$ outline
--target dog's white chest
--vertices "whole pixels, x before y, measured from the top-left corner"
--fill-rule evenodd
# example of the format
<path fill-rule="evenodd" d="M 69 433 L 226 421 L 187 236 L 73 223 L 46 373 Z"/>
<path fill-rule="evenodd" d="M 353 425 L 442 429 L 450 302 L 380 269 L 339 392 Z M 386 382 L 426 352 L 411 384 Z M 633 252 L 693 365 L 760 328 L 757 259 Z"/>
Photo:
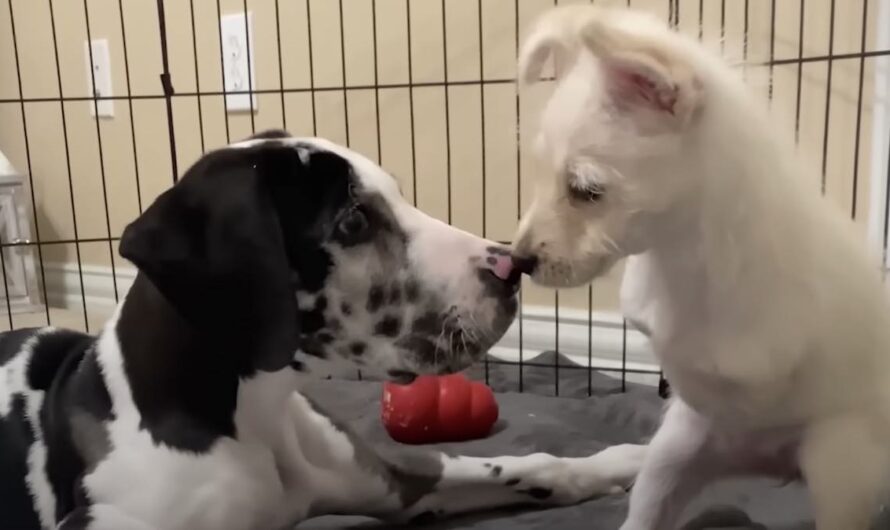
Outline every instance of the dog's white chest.
<path fill-rule="evenodd" d="M 92 499 L 115 506 L 139 519 L 169 530 L 266 529 L 274 526 L 277 510 L 283 499 L 283 492 L 271 453 L 264 447 L 246 445 L 233 440 L 220 440 L 209 454 L 193 455 L 153 444 L 146 433 L 142 431 L 119 437 L 114 442 L 115 449 L 84 480 Z"/>

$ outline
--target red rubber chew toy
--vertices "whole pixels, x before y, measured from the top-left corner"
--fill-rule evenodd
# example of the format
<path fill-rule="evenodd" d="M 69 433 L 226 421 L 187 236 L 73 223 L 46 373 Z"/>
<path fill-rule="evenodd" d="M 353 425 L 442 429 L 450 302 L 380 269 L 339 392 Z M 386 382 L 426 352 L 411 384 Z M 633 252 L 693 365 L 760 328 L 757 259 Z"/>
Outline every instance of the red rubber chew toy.
<path fill-rule="evenodd" d="M 382 419 L 385 428 L 393 439 L 402 443 L 413 444 L 468 440 L 487 436 L 498 418 L 498 405 L 490 388 L 482 383 L 471 381 L 461 374 L 441 376 L 419 376 L 412 384 L 404 385 L 388 382 L 383 384 Z"/>

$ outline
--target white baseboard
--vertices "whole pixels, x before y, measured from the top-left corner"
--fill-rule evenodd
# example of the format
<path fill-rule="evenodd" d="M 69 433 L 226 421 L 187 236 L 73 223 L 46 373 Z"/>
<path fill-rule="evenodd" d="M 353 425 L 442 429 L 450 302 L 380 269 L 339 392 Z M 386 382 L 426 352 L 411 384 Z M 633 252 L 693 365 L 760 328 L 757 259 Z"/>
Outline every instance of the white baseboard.
<path fill-rule="evenodd" d="M 620 369 L 623 365 L 626 369 L 650 372 L 659 370 L 648 341 L 640 332 L 630 327 L 624 328 L 622 316 L 615 312 L 590 312 L 583 310 L 560 308 L 558 322 L 553 307 L 524 305 L 522 312 L 501 340 L 491 351 L 491 355 L 500 359 L 513 362 L 530 361 L 544 351 L 557 351 L 575 364 L 606 369 Z"/>
<path fill-rule="evenodd" d="M 553 307 L 525 305 L 520 319 L 516 320 L 499 343 L 489 352 L 493 357 L 509 362 L 531 361 L 543 352 L 556 350 L 572 362 L 582 366 L 592 366 L 605 369 L 620 369 L 623 365 L 629 370 L 652 371 L 657 370 L 657 365 L 648 342 L 642 334 L 631 328 L 624 329 L 621 316 L 611 312 L 592 312 L 560 308 L 558 325 Z M 118 299 L 127 292 L 136 276 L 136 270 L 129 267 L 116 268 L 113 276 L 110 266 L 83 265 L 79 270 L 75 263 L 46 263 L 44 269 L 46 274 L 47 296 L 51 306 L 80 310 L 83 303 L 82 294 L 90 311 L 107 311 L 110 316 L 116 305 L 113 277 L 117 279 Z M 81 293 L 81 275 L 83 288 Z"/>
<path fill-rule="evenodd" d="M 43 265 L 46 281 L 46 295 L 50 306 L 71 309 L 81 309 L 84 301 L 90 310 L 105 311 L 111 314 L 116 306 L 115 287 L 117 288 L 117 299 L 121 298 L 128 291 L 136 276 L 136 269 L 129 267 L 116 267 L 113 275 L 111 267 L 85 264 L 79 267 L 74 263 L 47 262 Z M 37 275 L 41 274 L 38 265 Z"/>

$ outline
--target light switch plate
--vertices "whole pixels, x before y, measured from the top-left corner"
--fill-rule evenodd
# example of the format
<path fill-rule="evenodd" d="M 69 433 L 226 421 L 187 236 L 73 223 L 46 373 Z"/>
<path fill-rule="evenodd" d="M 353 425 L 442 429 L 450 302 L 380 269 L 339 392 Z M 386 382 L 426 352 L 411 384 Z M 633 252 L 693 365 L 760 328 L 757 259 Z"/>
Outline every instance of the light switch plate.
<path fill-rule="evenodd" d="M 84 50 L 88 93 L 102 97 L 112 97 L 111 66 L 108 39 L 94 39 L 91 44 L 88 42 L 84 42 Z M 109 99 L 101 99 L 96 101 L 88 101 L 90 115 L 95 117 L 97 113 L 99 117 L 114 117 L 114 101 Z M 91 62 L 90 49 L 92 49 L 92 60 Z"/>
<path fill-rule="evenodd" d="M 253 46 L 252 12 L 246 12 L 247 21 L 245 25 L 245 13 L 239 13 L 222 16 L 220 22 L 223 50 L 223 62 L 225 86 L 226 91 L 246 92 L 252 88 L 256 90 L 254 44 Z M 255 94 L 252 98 L 246 94 L 232 94 L 226 96 L 226 108 L 230 111 L 257 111 L 257 99 Z"/>

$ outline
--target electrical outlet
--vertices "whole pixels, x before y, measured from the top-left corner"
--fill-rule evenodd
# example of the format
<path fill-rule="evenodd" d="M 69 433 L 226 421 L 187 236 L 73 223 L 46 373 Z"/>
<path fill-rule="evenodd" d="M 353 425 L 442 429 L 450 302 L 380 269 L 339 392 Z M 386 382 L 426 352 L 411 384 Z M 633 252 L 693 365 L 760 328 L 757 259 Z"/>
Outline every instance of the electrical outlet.
<path fill-rule="evenodd" d="M 88 92 L 98 97 L 112 97 L 111 66 L 108 39 L 96 39 L 91 42 L 84 42 L 84 49 Z M 114 101 L 109 99 L 94 100 L 88 101 L 90 115 L 94 117 L 98 114 L 99 117 L 114 117 Z"/>
<path fill-rule="evenodd" d="M 254 45 L 253 47 L 252 13 L 247 11 L 245 20 L 245 13 L 240 13 L 222 16 L 220 21 L 223 49 L 224 84 L 226 92 L 246 92 L 252 88 L 256 89 Z M 226 108 L 230 111 L 257 111 L 257 97 L 245 94 L 231 94 L 226 96 Z"/>

